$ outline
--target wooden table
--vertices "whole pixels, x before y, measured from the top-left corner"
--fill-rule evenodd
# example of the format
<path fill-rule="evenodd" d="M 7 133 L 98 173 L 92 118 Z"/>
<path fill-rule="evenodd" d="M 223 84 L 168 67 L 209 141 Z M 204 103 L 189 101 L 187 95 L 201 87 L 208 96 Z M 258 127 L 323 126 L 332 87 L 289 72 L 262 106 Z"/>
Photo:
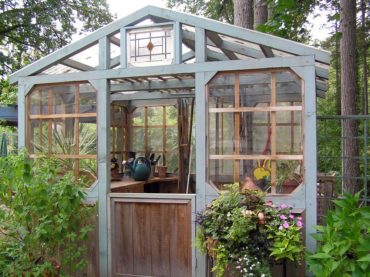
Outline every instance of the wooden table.
<path fill-rule="evenodd" d="M 121 192 L 140 193 L 144 193 L 145 191 L 144 189 L 145 185 L 152 184 L 158 184 L 162 185 L 164 183 L 176 183 L 177 185 L 178 180 L 178 176 L 170 176 L 162 178 L 158 177 L 154 177 L 149 179 L 145 181 L 136 181 L 132 179 L 123 180 L 119 181 L 112 181 L 111 184 L 111 192 Z M 160 188 L 161 193 L 163 189 Z"/>

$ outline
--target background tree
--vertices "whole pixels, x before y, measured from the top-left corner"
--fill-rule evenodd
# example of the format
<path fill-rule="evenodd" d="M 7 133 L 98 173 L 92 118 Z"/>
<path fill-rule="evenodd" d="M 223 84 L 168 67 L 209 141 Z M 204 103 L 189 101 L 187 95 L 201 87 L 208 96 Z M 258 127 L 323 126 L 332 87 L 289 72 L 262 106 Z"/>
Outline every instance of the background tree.
<path fill-rule="evenodd" d="M 340 0 L 341 12 L 341 29 L 342 35 L 340 43 L 341 59 L 341 81 L 342 95 L 341 99 L 342 109 L 342 115 L 353 115 L 357 114 L 356 108 L 357 88 L 356 48 L 356 2 L 352 0 Z M 354 194 L 353 193 L 359 190 L 359 185 L 357 180 L 351 178 L 359 176 L 359 167 L 358 162 L 354 157 L 358 157 L 357 132 L 357 122 L 354 120 L 342 120 L 342 135 L 343 139 L 342 146 L 342 155 L 345 157 L 342 162 L 343 164 L 343 176 L 347 178 L 344 179 L 344 191 Z"/>
<path fill-rule="evenodd" d="M 18 69 L 25 64 L 29 63 L 69 43 L 73 34 L 77 32 L 77 24 L 81 26 L 81 32 L 88 32 L 96 29 L 110 22 L 112 18 L 105 0 L 78 0 L 70 1 L 48 0 L 30 0 L 26 1 L 14 0 L 2 0 L 0 3 L 0 63 L 2 66 L 0 70 L 0 75 L 4 79 L 5 75 Z"/>

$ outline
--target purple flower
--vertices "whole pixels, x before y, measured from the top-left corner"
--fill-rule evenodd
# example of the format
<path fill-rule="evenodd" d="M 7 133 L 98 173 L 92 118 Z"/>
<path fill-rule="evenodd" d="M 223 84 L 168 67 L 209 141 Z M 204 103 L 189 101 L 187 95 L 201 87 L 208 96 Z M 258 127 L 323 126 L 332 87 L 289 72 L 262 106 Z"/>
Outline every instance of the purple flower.
<path fill-rule="evenodd" d="M 302 217 L 297 217 L 297 220 L 302 221 Z"/>
<path fill-rule="evenodd" d="M 280 215 L 280 219 L 285 220 L 288 218 L 284 215 Z"/>
<path fill-rule="evenodd" d="M 289 217 L 290 219 L 294 219 L 294 215 L 290 214 Z"/>
<path fill-rule="evenodd" d="M 302 227 L 303 225 L 302 221 L 297 221 L 297 225 L 298 227 Z"/>
<path fill-rule="evenodd" d="M 281 204 L 280 207 L 280 209 L 286 209 L 288 206 L 285 204 Z"/>
<path fill-rule="evenodd" d="M 286 221 L 284 221 L 283 226 L 285 228 L 289 228 L 289 223 Z"/>

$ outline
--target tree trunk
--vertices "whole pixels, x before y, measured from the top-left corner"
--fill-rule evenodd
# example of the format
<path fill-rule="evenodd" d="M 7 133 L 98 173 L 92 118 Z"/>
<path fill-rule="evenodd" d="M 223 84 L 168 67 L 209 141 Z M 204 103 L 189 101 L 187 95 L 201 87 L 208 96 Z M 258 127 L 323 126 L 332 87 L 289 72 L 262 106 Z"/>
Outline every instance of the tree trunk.
<path fill-rule="evenodd" d="M 365 0 L 361 0 L 361 40 L 362 72 L 362 79 L 363 101 L 363 113 L 364 115 L 368 115 L 368 83 L 367 64 L 367 51 L 366 38 L 368 34 L 367 35 L 366 20 L 366 4 Z"/>
<path fill-rule="evenodd" d="M 357 88 L 356 53 L 356 1 L 350 0 L 340 0 L 341 10 L 341 27 L 342 35 L 340 48 L 341 52 L 341 84 L 342 94 L 341 98 L 342 114 L 343 116 L 356 114 L 356 92 Z M 357 122 L 354 120 L 342 120 L 342 136 L 343 138 L 342 147 L 343 183 L 344 191 L 351 193 L 357 192 L 359 189 L 359 184 L 355 177 L 359 177 L 359 166 L 358 161 L 353 157 L 358 157 L 358 147 L 356 138 L 357 134 Z"/>
<path fill-rule="evenodd" d="M 250 29 L 253 29 L 253 0 L 233 0 L 234 2 L 234 25 Z"/>
<path fill-rule="evenodd" d="M 255 0 L 254 9 L 254 29 L 255 29 L 259 28 L 257 27 L 266 23 L 268 19 L 268 9 L 266 0 Z"/>
<path fill-rule="evenodd" d="M 341 115 L 341 88 L 340 69 L 341 71 L 340 62 L 340 47 L 339 38 L 336 34 L 335 39 L 335 58 L 334 62 L 335 70 L 335 84 L 336 88 L 335 95 L 335 101 L 336 113 L 337 115 Z M 339 22 L 337 19 L 335 22 L 335 33 L 338 34 L 339 32 Z"/>

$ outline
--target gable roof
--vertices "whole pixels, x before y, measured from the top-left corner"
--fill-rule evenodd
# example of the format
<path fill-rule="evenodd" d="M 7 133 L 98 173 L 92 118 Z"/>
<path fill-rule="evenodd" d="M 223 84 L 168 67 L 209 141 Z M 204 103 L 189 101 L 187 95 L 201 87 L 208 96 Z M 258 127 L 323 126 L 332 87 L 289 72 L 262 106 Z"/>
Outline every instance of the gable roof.
<path fill-rule="evenodd" d="M 316 74 L 322 91 L 326 91 L 326 85 L 321 82 L 329 77 L 327 65 L 330 63 L 330 53 L 313 47 L 264 33 L 209 19 L 168 9 L 151 6 L 147 6 L 127 16 L 113 22 L 101 28 L 81 39 L 64 47 L 17 71 L 10 76 L 11 83 L 16 83 L 20 77 L 32 76 L 40 73 L 56 65 L 62 65 L 70 69 L 69 72 L 76 71 L 91 71 L 98 68 L 87 65 L 82 61 L 74 58 L 75 55 L 97 44 L 99 40 L 104 37 L 109 36 L 112 43 L 119 46 L 121 41 L 115 35 L 119 33 L 122 28 L 133 26 L 147 19 L 151 19 L 154 22 L 178 22 L 191 28 L 198 27 L 206 29 L 207 43 L 212 49 L 207 49 L 207 55 L 210 60 L 240 59 L 247 58 L 259 59 L 259 58 L 279 56 L 314 56 L 316 63 Z M 181 35 L 183 44 L 191 50 L 194 48 L 195 32 L 188 29 L 183 29 Z M 119 65 L 120 57 L 115 57 L 111 62 L 111 68 Z M 194 51 L 190 51 L 182 56 L 182 60 L 191 59 Z"/>

